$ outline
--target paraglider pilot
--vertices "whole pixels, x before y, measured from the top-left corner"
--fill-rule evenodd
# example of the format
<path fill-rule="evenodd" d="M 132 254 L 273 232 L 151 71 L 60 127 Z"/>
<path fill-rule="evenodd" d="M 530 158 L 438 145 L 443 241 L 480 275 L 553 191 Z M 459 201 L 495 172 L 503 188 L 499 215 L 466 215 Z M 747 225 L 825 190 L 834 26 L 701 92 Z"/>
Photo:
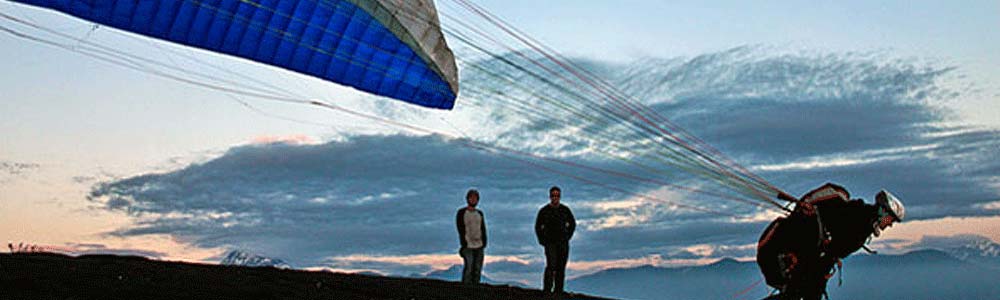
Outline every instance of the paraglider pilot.
<path fill-rule="evenodd" d="M 796 207 L 789 216 L 776 218 L 765 230 L 758 243 L 757 263 L 765 277 L 767 284 L 777 289 L 780 293 L 765 299 L 788 300 L 818 300 L 825 295 L 827 282 L 842 265 L 841 259 L 862 248 L 873 237 L 878 237 L 883 230 L 904 219 L 906 212 L 901 201 L 887 191 L 881 190 L 875 197 L 875 204 L 868 204 L 860 199 L 851 200 L 848 191 L 839 185 L 828 183 L 796 200 Z"/>

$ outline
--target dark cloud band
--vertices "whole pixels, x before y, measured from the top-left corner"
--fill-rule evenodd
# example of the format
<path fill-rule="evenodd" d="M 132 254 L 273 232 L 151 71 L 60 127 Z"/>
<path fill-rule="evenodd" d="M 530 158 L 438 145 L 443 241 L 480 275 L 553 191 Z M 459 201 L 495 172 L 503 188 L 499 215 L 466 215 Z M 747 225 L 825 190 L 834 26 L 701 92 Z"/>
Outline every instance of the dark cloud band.
<path fill-rule="evenodd" d="M 169 172 L 142 175 L 96 184 L 90 198 L 106 209 L 134 215 L 136 226 L 115 231 L 119 235 L 169 234 L 197 246 L 250 248 L 301 266 L 330 264 L 327 258 L 354 254 L 399 255 L 455 252 L 458 246 L 454 225 L 454 211 L 464 204 L 464 191 L 473 186 L 480 190 L 490 236 L 489 255 L 542 255 L 532 236 L 533 219 L 551 185 L 561 185 L 564 199 L 583 224 L 596 224 L 615 215 L 645 218 L 643 222 L 626 226 L 582 226 L 573 245 L 573 259 L 594 260 L 658 256 L 696 259 L 698 254 L 678 250 L 690 244 L 729 245 L 714 255 L 746 255 L 738 246 L 753 243 L 766 223 L 741 221 L 639 201 L 635 207 L 600 209 L 598 203 L 635 200 L 634 196 L 556 175 L 493 153 L 465 147 L 455 141 L 433 136 L 376 135 L 351 137 L 316 145 L 265 144 L 235 147 L 219 157 Z M 771 56 L 752 49 L 740 48 L 691 58 L 643 61 L 627 66 L 590 62 L 607 78 L 685 128 L 788 191 L 799 194 L 830 180 L 847 186 L 856 197 L 868 198 L 881 188 L 888 188 L 907 202 L 913 219 L 983 215 L 982 201 L 997 198 L 996 175 L 1000 169 L 1000 132 L 985 129 L 942 127 L 946 114 L 934 102 L 957 94 L 940 86 L 942 76 L 956 70 L 844 55 Z M 587 152 L 587 146 L 547 144 L 544 137 L 565 134 L 566 127 L 537 123 L 532 126 L 505 128 L 491 142 L 514 145 L 564 158 L 610 169 L 630 170 L 628 165 Z M 654 193 L 661 187 L 622 178 L 555 165 L 565 171 L 635 193 Z M 671 199 L 743 215 L 759 214 L 760 209 L 692 195 L 670 195 Z M 675 172 L 659 177 L 672 182 L 699 185 L 689 173 Z M 511 272 L 528 272 L 538 267 L 515 263 L 493 263 L 496 268 Z M 336 267 L 397 268 L 389 265 L 352 265 L 342 262 Z M 491 118 L 517 118 L 498 106 Z"/>

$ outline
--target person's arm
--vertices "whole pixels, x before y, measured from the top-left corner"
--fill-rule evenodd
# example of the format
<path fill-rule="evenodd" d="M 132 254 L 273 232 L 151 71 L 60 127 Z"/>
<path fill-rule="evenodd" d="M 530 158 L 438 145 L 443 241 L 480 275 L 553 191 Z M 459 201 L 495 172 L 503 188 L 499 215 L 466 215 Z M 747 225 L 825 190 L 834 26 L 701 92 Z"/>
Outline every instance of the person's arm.
<path fill-rule="evenodd" d="M 845 258 L 851 254 L 861 249 L 872 234 L 874 230 L 873 223 L 877 215 L 877 206 L 865 204 L 863 201 L 851 201 L 843 210 L 839 212 L 841 217 L 840 228 L 830 228 L 834 236 L 829 250 L 831 254 L 839 258 Z"/>
<path fill-rule="evenodd" d="M 543 220 L 544 214 L 545 209 L 544 208 L 539 211 L 539 212 L 536 218 L 535 229 L 536 236 L 538 240 L 539 244 L 543 245 L 547 244 L 543 236 L 543 233 L 545 229 Z"/>
<path fill-rule="evenodd" d="M 567 207 L 566 206 L 566 211 L 569 218 L 567 222 L 567 232 L 567 241 L 569 241 L 572 237 L 574 233 L 576 224 L 574 215 L 573 215 L 571 210 Z"/>
<path fill-rule="evenodd" d="M 456 224 L 458 232 L 461 248 L 463 249 L 467 247 L 467 243 L 465 239 L 465 230 L 466 230 L 464 222 L 464 216 L 463 212 L 464 208 L 458 210 L 456 218 Z"/>
<path fill-rule="evenodd" d="M 481 233 L 483 246 L 481 247 L 485 248 L 487 244 L 487 232 L 485 219 L 484 212 L 483 214 L 480 210 L 479 213 L 481 217 Z"/>

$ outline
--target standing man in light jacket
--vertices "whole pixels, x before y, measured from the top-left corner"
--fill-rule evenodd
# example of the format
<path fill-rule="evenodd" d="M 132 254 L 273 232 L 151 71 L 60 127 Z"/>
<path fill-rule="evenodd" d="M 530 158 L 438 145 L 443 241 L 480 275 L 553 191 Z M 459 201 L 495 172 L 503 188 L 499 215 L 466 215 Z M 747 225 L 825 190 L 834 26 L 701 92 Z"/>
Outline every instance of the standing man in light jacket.
<path fill-rule="evenodd" d="M 480 282 L 485 249 L 487 242 L 487 232 L 483 212 L 476 208 L 479 201 L 479 192 L 474 189 L 470 189 L 466 196 L 467 206 L 458 210 L 456 218 L 456 223 L 461 247 L 459 252 L 464 262 L 464 267 L 462 275 L 462 282 L 468 284 L 477 284 Z"/>
<path fill-rule="evenodd" d="M 546 264 L 543 280 L 543 291 L 547 293 L 562 294 L 565 276 L 565 269 L 568 261 L 569 247 L 569 242 L 575 230 L 575 219 L 571 211 L 567 206 L 560 204 L 561 194 L 561 188 L 554 186 L 549 189 L 550 202 L 541 208 L 536 219 L 535 230 L 538 241 L 545 248 Z"/>

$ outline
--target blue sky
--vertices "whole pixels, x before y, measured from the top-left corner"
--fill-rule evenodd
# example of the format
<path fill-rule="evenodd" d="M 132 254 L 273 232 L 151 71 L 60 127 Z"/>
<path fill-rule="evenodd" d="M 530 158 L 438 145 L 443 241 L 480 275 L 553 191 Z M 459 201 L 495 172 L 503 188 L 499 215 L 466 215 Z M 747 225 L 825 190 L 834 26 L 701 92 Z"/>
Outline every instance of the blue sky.
<path fill-rule="evenodd" d="M 451 220 L 467 188 L 480 188 L 491 236 L 486 272 L 496 279 L 536 281 L 541 251 L 530 235 L 530 224 L 550 185 L 558 184 L 583 225 L 573 245 L 573 275 L 613 266 L 698 263 L 724 256 L 751 257 L 754 241 L 770 215 L 752 207 L 703 199 L 635 181 L 553 165 L 548 166 L 621 188 L 689 204 L 708 205 L 754 218 L 737 220 L 688 211 L 551 173 L 438 136 L 413 135 L 395 127 L 311 108 L 241 99 L 95 61 L 78 54 L 0 35 L 0 90 L 4 90 L 0 121 L 0 235 L 10 240 L 192 260 L 215 260 L 224 249 L 243 248 L 284 259 L 300 267 L 321 267 L 403 274 L 424 272 L 459 262 Z M 982 235 L 997 241 L 1000 224 L 1000 152 L 1000 89 L 1000 41 L 990 29 L 1000 24 L 1000 10 L 995 2 L 837 2 L 702 3 L 486 1 L 481 4 L 538 39 L 592 67 L 602 77 L 789 192 L 797 195 L 827 181 L 839 182 L 867 201 L 881 188 L 888 188 L 908 202 L 914 222 L 894 227 L 879 246 L 902 251 L 933 235 L 934 245 L 949 236 Z M 521 125 L 501 106 L 460 104 L 453 112 L 421 110 L 294 74 L 213 55 L 202 56 L 211 63 L 313 97 L 426 127 L 614 169 L 627 167 L 556 142 L 566 128 Z M 208 70 L 184 57 L 204 54 L 180 47 L 126 37 L 104 28 L 91 32 L 88 24 L 3 2 L 0 8 L 80 36 L 198 70 Z M 472 74 L 463 69 L 463 84 L 494 84 Z M 442 12 L 459 14 L 452 2 L 437 3 Z M 686 173 L 669 176 L 684 181 Z"/>

